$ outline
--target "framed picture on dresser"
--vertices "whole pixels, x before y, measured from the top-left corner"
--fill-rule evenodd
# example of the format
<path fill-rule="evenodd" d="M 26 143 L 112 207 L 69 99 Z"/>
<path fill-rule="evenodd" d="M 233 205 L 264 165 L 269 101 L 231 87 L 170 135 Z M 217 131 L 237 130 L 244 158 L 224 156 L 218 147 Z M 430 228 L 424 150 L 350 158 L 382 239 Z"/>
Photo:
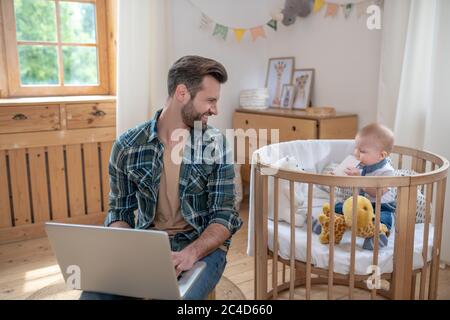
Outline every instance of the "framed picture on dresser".
<path fill-rule="evenodd" d="M 268 88 L 269 96 L 269 106 L 274 107 L 281 107 L 281 97 L 282 93 L 283 85 L 288 84 L 292 84 L 292 79 L 295 63 L 295 57 L 281 57 L 279 58 L 270 58 L 269 60 L 266 78 L 266 82 L 265 86 Z"/>
<path fill-rule="evenodd" d="M 293 76 L 293 84 L 295 88 L 295 96 L 293 104 L 293 109 L 305 109 L 311 106 L 311 96 L 314 79 L 314 69 L 295 69 Z"/>
<path fill-rule="evenodd" d="M 284 84 L 282 89 L 281 98 L 281 103 L 280 108 L 289 109 L 291 109 L 293 105 L 294 97 L 295 90 L 293 85 L 288 84 Z"/>

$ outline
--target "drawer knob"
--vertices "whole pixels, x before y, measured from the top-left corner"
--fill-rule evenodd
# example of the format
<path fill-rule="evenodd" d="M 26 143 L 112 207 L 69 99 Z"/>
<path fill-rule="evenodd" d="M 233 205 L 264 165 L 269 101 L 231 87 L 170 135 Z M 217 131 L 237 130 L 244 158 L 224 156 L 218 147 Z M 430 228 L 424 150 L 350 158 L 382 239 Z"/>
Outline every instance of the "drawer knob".
<path fill-rule="evenodd" d="M 92 115 L 96 117 L 105 116 L 106 114 L 105 112 L 101 110 L 97 110 L 97 111 L 91 113 Z"/>
<path fill-rule="evenodd" d="M 25 120 L 29 118 L 25 115 L 20 113 L 19 114 L 15 114 L 12 119 L 15 120 Z"/>
<path fill-rule="evenodd" d="M 292 130 L 295 131 L 296 131 L 296 126 L 292 126 Z"/>
<path fill-rule="evenodd" d="M 245 124 L 248 125 L 249 121 L 247 120 L 245 120 Z"/>

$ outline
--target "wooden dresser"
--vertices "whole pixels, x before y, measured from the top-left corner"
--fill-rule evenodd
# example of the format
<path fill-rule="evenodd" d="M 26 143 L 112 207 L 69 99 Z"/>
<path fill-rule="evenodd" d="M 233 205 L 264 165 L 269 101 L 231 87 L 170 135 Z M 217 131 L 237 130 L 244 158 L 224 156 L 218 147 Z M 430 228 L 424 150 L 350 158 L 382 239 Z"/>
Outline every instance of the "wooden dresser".
<path fill-rule="evenodd" d="M 235 134 L 238 140 L 240 135 L 245 135 L 241 141 L 245 141 L 245 159 L 240 158 L 240 162 L 246 161 L 242 166 L 241 174 L 244 186 L 247 190 L 250 179 L 250 157 L 251 159 L 248 134 L 250 129 L 254 129 L 258 131 L 263 128 L 268 130 L 266 139 L 263 137 L 258 146 L 271 143 L 270 129 L 279 129 L 279 142 L 303 139 L 354 139 L 358 128 L 358 118 L 356 114 L 340 113 L 333 115 L 327 115 L 321 116 L 308 114 L 306 111 L 298 110 L 271 108 L 260 110 L 238 108 L 234 113 L 233 118 L 233 129 L 243 129 Z"/>
<path fill-rule="evenodd" d="M 116 136 L 116 100 L 114 96 L 86 96 L 84 97 L 65 97 L 0 99 L 0 244 L 44 235 L 44 222 L 49 221 L 96 224 L 102 223 L 108 208 L 109 179 L 108 172 L 108 164 L 111 148 Z"/>

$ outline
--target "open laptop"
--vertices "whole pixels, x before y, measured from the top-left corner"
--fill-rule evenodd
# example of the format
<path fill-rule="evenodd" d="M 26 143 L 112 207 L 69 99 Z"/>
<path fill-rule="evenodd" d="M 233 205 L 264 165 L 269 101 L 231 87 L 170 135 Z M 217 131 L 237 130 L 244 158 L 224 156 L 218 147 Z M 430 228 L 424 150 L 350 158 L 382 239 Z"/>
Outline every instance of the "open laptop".
<path fill-rule="evenodd" d="M 172 260 L 168 234 L 161 231 L 129 229 L 47 222 L 45 226 L 47 234 L 65 280 L 68 285 L 75 289 L 140 298 L 161 299 L 181 299 L 192 285 L 206 266 L 205 262 L 198 261 L 192 269 L 183 273 L 181 277 L 177 279 Z"/>

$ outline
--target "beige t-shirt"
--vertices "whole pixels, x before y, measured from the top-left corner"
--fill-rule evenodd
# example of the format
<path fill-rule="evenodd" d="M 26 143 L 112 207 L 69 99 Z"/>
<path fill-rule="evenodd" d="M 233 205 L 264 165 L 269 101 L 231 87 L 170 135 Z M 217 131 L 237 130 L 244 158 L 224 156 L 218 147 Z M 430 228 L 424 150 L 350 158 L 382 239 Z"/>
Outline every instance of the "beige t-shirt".
<path fill-rule="evenodd" d="M 153 228 L 160 230 L 166 231 L 169 235 L 173 235 L 179 232 L 191 231 L 193 228 L 183 217 L 181 213 L 179 190 L 179 177 L 181 164 L 175 163 L 171 158 L 172 149 L 168 146 L 165 146 L 163 157 L 163 166 L 160 181 L 160 187 L 157 201 L 157 205 Z"/>

